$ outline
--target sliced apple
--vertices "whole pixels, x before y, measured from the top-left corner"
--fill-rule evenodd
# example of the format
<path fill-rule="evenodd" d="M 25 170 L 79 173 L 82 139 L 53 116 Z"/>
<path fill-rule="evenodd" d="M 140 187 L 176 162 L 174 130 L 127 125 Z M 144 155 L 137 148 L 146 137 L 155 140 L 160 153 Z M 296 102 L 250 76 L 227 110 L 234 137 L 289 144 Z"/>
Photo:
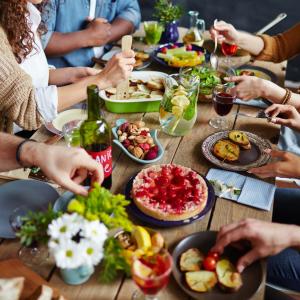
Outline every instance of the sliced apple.
<path fill-rule="evenodd" d="M 201 264 L 204 259 L 204 255 L 197 249 L 195 248 L 191 248 L 181 254 L 180 259 L 180 270 L 183 271 L 199 271 L 200 269 Z"/>
<path fill-rule="evenodd" d="M 227 259 L 223 259 L 217 262 L 216 271 L 219 283 L 221 288 L 225 291 L 230 292 L 234 292 L 238 290 L 239 290 L 243 283 L 242 280 L 240 273 L 238 273 L 236 269 L 232 263 L 228 260 Z"/>
<path fill-rule="evenodd" d="M 185 277 L 187 284 L 191 290 L 198 292 L 206 292 L 212 289 L 216 284 L 218 280 L 216 275 L 215 272 L 205 271 L 198 271 L 194 272 L 186 272 Z"/>

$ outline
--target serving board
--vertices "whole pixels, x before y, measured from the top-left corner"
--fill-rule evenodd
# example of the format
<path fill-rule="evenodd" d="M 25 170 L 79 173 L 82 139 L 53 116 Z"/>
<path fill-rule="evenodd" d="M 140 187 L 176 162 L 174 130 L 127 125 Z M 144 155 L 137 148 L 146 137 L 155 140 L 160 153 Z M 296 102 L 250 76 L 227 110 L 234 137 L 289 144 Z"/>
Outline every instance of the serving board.
<path fill-rule="evenodd" d="M 45 285 L 50 286 L 53 290 L 53 294 L 54 298 L 59 298 L 59 291 L 49 285 L 49 283 L 36 273 L 23 264 L 21 260 L 17 259 L 10 259 L 6 260 L 0 261 L 0 278 L 6 278 L 23 277 L 25 278 L 24 287 L 21 296 L 20 300 L 28 300 L 41 285 Z"/>

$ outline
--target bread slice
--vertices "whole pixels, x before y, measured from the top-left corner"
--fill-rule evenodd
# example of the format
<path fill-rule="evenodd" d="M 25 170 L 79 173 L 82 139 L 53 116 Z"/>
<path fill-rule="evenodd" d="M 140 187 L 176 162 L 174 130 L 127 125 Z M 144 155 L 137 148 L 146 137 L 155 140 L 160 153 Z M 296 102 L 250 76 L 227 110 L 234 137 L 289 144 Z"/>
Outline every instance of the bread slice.
<path fill-rule="evenodd" d="M 0 299 L 3 300 L 16 300 L 20 299 L 21 294 L 23 289 L 24 283 L 24 277 L 15 277 L 17 278 L 4 279 L 0 279 Z"/>
<path fill-rule="evenodd" d="M 51 300 L 53 295 L 53 289 L 50 287 L 45 285 L 41 285 L 30 298 L 32 300 Z"/>
<path fill-rule="evenodd" d="M 251 149 L 251 144 L 248 137 L 244 132 L 240 131 L 233 130 L 235 131 L 229 131 L 229 136 L 228 136 L 230 140 L 240 146 L 244 149 Z"/>
<path fill-rule="evenodd" d="M 195 248 L 191 248 L 181 254 L 180 259 L 180 270 L 184 272 L 185 271 L 199 271 L 200 269 L 201 264 L 204 259 L 204 255 L 197 249 Z"/>
<path fill-rule="evenodd" d="M 240 153 L 240 149 L 238 145 L 231 142 L 232 141 L 226 140 L 219 140 L 213 147 L 213 154 L 220 159 L 226 161 L 233 162 L 238 160 L 239 158 Z"/>
<path fill-rule="evenodd" d="M 221 259 L 223 260 L 218 261 L 216 268 L 216 272 L 220 287 L 225 291 L 228 292 L 234 292 L 238 290 L 242 285 L 243 284 L 241 274 L 237 272 L 236 268 L 233 265 L 230 261 L 226 259 Z"/>
<path fill-rule="evenodd" d="M 216 284 L 218 280 L 216 275 L 215 272 L 207 271 L 198 271 L 194 272 L 186 272 L 185 277 L 187 284 L 191 290 L 198 292 L 206 292 L 212 289 Z"/>

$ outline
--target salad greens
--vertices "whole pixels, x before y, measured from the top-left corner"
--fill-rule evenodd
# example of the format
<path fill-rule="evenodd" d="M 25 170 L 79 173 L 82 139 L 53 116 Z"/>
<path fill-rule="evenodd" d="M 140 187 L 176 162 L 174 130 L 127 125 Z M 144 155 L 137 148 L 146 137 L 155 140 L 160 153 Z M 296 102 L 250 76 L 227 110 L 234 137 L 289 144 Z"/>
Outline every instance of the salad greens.
<path fill-rule="evenodd" d="M 212 89 L 218 84 L 222 83 L 221 75 L 219 72 L 207 67 L 197 67 L 192 69 L 192 75 L 197 76 L 200 78 L 200 93 L 206 95 L 208 95 L 212 93 Z"/>

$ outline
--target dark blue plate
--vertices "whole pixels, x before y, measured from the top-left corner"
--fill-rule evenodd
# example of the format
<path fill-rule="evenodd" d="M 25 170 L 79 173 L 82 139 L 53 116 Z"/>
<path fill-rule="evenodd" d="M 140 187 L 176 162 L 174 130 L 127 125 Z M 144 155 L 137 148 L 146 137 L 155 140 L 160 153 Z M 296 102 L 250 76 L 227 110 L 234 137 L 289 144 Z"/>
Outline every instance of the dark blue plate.
<path fill-rule="evenodd" d="M 158 227 L 173 227 L 191 224 L 193 222 L 201 219 L 210 211 L 214 204 L 215 200 L 215 195 L 213 187 L 209 181 L 203 176 L 199 174 L 205 181 L 207 185 L 208 189 L 208 197 L 206 205 L 203 211 L 199 214 L 191 218 L 185 220 L 179 221 L 165 221 L 154 218 L 143 213 L 135 204 L 131 196 L 132 185 L 135 178 L 137 174 L 135 176 L 131 177 L 125 188 L 125 193 L 126 199 L 131 200 L 131 203 L 127 207 L 127 212 L 145 223 Z"/>
<path fill-rule="evenodd" d="M 166 44 L 162 45 L 153 51 L 151 55 L 153 60 L 166 67 L 169 67 L 177 69 L 177 68 L 169 66 L 165 61 L 157 56 L 157 54 L 161 52 L 161 49 L 165 47 L 169 49 L 171 49 L 173 45 L 176 45 L 178 47 L 182 47 L 185 45 L 182 43 L 168 43 L 170 44 Z M 196 46 L 197 45 L 192 45 L 192 50 L 195 51 L 200 51 L 204 53 L 205 55 L 205 61 L 209 61 L 210 54 L 202 47 Z"/>

